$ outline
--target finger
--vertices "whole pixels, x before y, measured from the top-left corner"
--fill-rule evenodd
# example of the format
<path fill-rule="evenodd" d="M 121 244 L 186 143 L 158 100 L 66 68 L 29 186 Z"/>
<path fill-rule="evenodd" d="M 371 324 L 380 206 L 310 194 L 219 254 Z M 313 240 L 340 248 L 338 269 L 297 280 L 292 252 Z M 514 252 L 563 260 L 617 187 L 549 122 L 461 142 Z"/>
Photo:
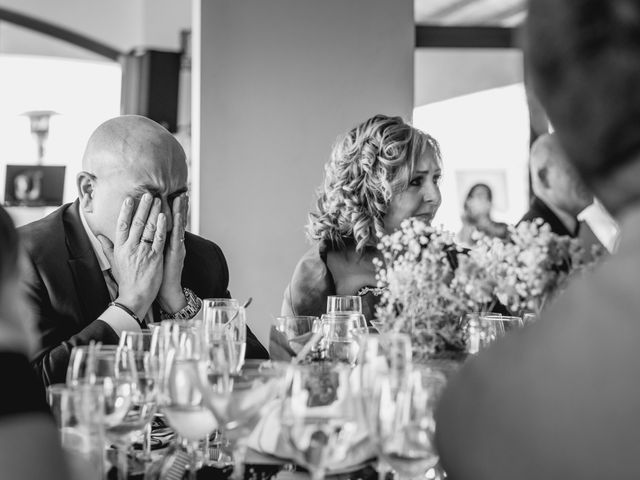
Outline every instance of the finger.
<path fill-rule="evenodd" d="M 152 244 L 157 226 L 158 216 L 161 210 L 161 202 L 159 198 L 155 198 L 153 201 L 151 210 L 147 219 L 140 244 L 141 245 L 145 244 L 150 246 Z"/>
<path fill-rule="evenodd" d="M 166 237 L 166 217 L 164 213 L 160 213 L 158 216 L 157 226 L 154 237 L 152 246 L 152 250 L 154 253 L 163 254 Z"/>
<path fill-rule="evenodd" d="M 113 251 L 114 246 L 112 242 L 106 237 L 102 235 L 98 235 L 97 237 L 102 246 L 102 249 L 110 264 L 113 265 L 113 260 L 114 256 Z"/>
<path fill-rule="evenodd" d="M 130 197 L 126 197 L 122 204 L 120 212 L 117 220 L 115 236 L 115 243 L 119 246 L 124 244 L 128 238 L 129 232 L 130 223 L 133 207 L 133 199 Z"/>
<path fill-rule="evenodd" d="M 186 231 L 189 209 L 189 197 L 187 193 L 185 193 L 183 197 L 183 226 Z"/>
<path fill-rule="evenodd" d="M 181 213 L 175 213 L 173 220 L 173 229 L 171 233 L 170 248 L 176 250 L 180 248 L 182 241 L 184 237 L 184 229 L 182 221 L 182 217 Z"/>
<path fill-rule="evenodd" d="M 145 193 L 139 203 L 131 224 L 131 227 L 129 231 L 128 241 L 137 245 L 140 241 L 152 204 L 153 197 L 149 193 Z"/>

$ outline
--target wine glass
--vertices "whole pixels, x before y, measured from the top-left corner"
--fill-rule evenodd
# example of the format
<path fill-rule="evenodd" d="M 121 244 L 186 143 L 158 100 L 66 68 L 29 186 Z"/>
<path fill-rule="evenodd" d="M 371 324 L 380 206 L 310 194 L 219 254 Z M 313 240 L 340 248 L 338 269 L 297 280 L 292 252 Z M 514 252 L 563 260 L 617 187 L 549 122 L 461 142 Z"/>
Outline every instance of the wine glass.
<path fill-rule="evenodd" d="M 138 374 L 138 388 L 141 395 L 149 404 L 156 405 L 156 399 L 160 370 L 160 360 L 157 356 L 152 354 L 151 349 L 153 335 L 151 331 L 147 330 L 140 331 L 123 331 L 120 337 L 120 341 L 119 345 L 127 347 L 132 351 Z M 152 421 L 150 420 L 145 426 L 142 445 L 142 454 L 138 456 L 139 459 L 146 462 L 151 460 L 151 439 Z"/>
<path fill-rule="evenodd" d="M 246 316 L 245 309 L 240 306 L 213 306 L 205 311 L 203 317 L 203 334 L 209 348 L 210 362 L 222 364 L 231 371 L 239 372 L 244 362 L 246 346 Z"/>
<path fill-rule="evenodd" d="M 202 338 L 201 324 L 197 322 L 170 321 L 163 325 L 164 337 L 158 340 L 158 345 L 164 344 L 166 349 L 166 361 L 158 398 L 160 408 L 170 425 L 182 439 L 174 444 L 172 454 L 166 456 L 159 468 L 159 475 L 162 479 L 171 470 L 176 458 L 180 456 L 183 449 L 188 457 L 188 474 L 190 479 L 195 479 L 198 466 L 197 451 L 200 439 L 212 433 L 218 425 L 216 419 L 203 402 L 203 396 L 199 387 L 200 370 L 206 367 L 206 355 Z M 157 337 L 163 337 L 158 332 Z"/>
<path fill-rule="evenodd" d="M 296 356 L 305 345 L 312 338 L 314 331 L 314 324 L 318 323 L 320 318 L 313 316 L 281 316 L 273 319 L 270 334 L 270 339 L 269 352 L 272 359 L 287 361 Z"/>
<path fill-rule="evenodd" d="M 233 459 L 234 465 L 233 478 L 242 479 L 244 475 L 244 461 L 246 454 L 248 438 L 263 415 L 264 410 L 281 389 L 281 384 L 284 380 L 285 368 L 283 363 L 261 360 L 246 360 L 240 371 L 232 369 L 224 373 L 209 369 L 200 370 L 201 374 L 201 385 L 207 404 L 219 422 L 224 438 L 229 442 L 233 452 Z"/>
<path fill-rule="evenodd" d="M 115 446 L 116 460 L 115 470 L 118 478 L 127 479 L 128 468 L 126 452 L 136 437 L 141 434 L 146 424 L 151 420 L 155 406 L 153 402 L 149 402 L 139 387 L 139 377 L 133 353 L 129 348 L 122 346 L 102 346 L 91 345 L 73 348 L 67 373 L 67 384 L 71 386 L 90 384 L 101 386 L 104 394 L 104 418 L 106 438 Z"/>
<path fill-rule="evenodd" d="M 356 295 L 355 296 L 341 295 L 333 295 L 327 297 L 327 307 L 326 312 L 327 314 L 338 313 L 362 313 L 362 304 L 361 297 Z"/>
<path fill-rule="evenodd" d="M 101 386 L 81 385 L 73 387 L 62 384 L 55 384 L 47 387 L 47 399 L 58 429 L 62 446 L 75 471 L 82 472 L 86 478 L 103 478 L 104 460 L 104 427 L 102 415 L 104 408 L 104 398 Z"/>
<path fill-rule="evenodd" d="M 408 382 L 395 392 L 392 375 L 380 375 L 377 380 L 380 393 L 377 428 L 381 457 L 397 473 L 400 480 L 411 479 L 424 479 L 427 472 L 435 473 L 439 459 L 434 443 L 435 427 L 434 411 L 446 382 L 446 376 L 436 368 L 426 365 L 413 367 L 408 377 Z"/>
<path fill-rule="evenodd" d="M 389 380 L 392 394 L 396 393 L 406 383 L 412 367 L 412 355 L 411 340 L 408 334 L 393 332 L 388 332 L 377 335 L 366 335 L 360 338 L 357 366 L 357 377 L 360 382 L 360 388 L 362 403 L 372 438 L 379 453 L 381 446 L 376 440 L 378 430 L 377 426 L 380 395 L 377 381 L 380 376 L 387 376 Z M 386 478 L 386 474 L 391 468 L 379 454 L 377 469 L 382 478 Z"/>
<path fill-rule="evenodd" d="M 503 337 L 508 332 L 523 327 L 523 321 L 521 317 L 513 316 L 495 316 L 479 316 L 479 332 L 478 336 L 480 349 L 486 347 L 499 338 Z"/>
<path fill-rule="evenodd" d="M 346 461 L 356 446 L 367 439 L 366 428 L 363 428 L 364 420 L 360 413 L 358 398 L 350 379 L 351 369 L 346 365 L 338 363 L 322 362 L 300 365 L 290 365 L 288 374 L 285 397 L 282 403 L 280 417 L 283 437 L 293 452 L 295 460 L 308 469 L 313 480 L 323 480 L 327 467 Z"/>
<path fill-rule="evenodd" d="M 353 365 L 355 364 L 359 348 L 358 343 L 358 332 L 367 327 L 363 314 L 343 313 L 341 314 L 328 314 L 322 316 L 322 320 L 323 328 L 325 333 L 324 340 L 326 346 L 327 356 L 328 360 L 344 362 Z"/>

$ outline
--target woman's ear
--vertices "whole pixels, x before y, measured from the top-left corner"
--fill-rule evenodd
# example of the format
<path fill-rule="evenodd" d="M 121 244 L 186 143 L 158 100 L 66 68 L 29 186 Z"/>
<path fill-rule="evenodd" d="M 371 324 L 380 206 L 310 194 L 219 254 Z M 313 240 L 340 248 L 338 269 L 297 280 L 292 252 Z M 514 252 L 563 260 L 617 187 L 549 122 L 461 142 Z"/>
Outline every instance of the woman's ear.
<path fill-rule="evenodd" d="M 77 176 L 77 181 L 78 195 L 81 207 L 85 212 L 89 213 L 93 211 L 93 200 L 95 192 L 95 176 L 87 172 L 82 171 Z"/>

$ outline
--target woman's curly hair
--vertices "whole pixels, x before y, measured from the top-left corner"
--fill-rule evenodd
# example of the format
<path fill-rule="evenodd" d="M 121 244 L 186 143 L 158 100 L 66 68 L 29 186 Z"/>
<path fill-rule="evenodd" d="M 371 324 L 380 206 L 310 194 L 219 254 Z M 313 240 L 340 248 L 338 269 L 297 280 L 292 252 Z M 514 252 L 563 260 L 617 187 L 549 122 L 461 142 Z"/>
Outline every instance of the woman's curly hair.
<path fill-rule="evenodd" d="M 318 193 L 317 210 L 309 215 L 308 234 L 312 240 L 329 242 L 335 249 L 344 247 L 346 239 L 353 239 L 357 251 L 362 252 L 366 246 L 375 246 L 381 236 L 385 234 L 383 220 L 393 194 L 407 189 L 417 160 L 429 150 L 437 160 L 441 159 L 439 145 L 433 137 L 407 124 L 399 117 L 391 117 L 378 114 L 361 123 L 339 139 L 333 148 L 330 161 L 325 165 L 325 180 Z"/>

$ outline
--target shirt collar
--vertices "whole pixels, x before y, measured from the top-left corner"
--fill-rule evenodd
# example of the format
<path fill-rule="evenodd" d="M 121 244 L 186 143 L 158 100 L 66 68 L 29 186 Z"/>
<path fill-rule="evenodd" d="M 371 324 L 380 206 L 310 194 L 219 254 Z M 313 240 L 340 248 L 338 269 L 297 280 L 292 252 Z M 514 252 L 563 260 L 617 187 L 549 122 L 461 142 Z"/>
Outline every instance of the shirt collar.
<path fill-rule="evenodd" d="M 547 205 L 558 218 L 568 231 L 573 235 L 577 228 L 578 222 L 577 218 L 571 214 L 567 212 L 556 207 L 550 203 L 545 202 Z"/>
<path fill-rule="evenodd" d="M 111 265 L 103 251 L 102 246 L 100 242 L 91 230 L 86 220 L 82 207 L 79 207 L 79 211 L 82 224 L 86 232 L 99 263 L 100 267 L 103 272 L 111 269 Z"/>

